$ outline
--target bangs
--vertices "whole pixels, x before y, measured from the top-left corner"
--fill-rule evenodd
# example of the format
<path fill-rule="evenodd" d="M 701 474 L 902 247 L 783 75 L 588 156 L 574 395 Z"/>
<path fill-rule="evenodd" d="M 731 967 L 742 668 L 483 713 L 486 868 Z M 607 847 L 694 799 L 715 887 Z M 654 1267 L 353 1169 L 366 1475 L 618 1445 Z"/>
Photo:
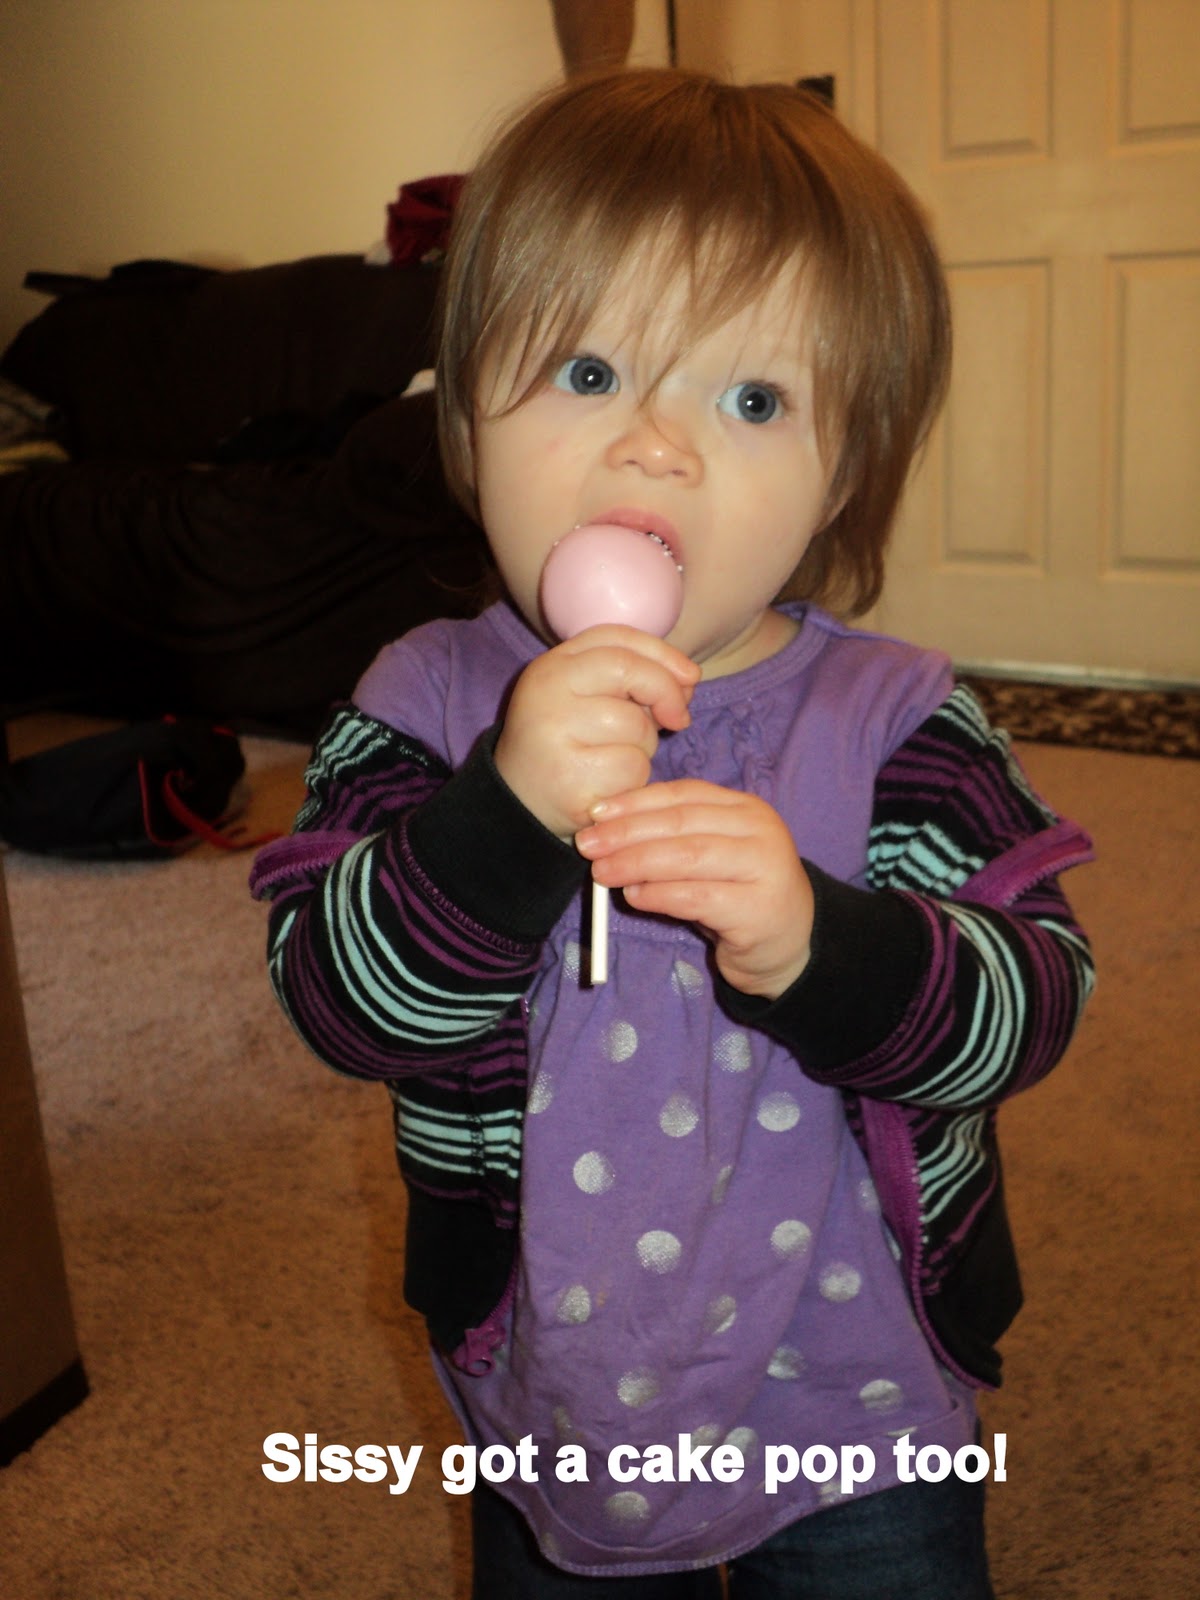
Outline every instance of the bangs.
<path fill-rule="evenodd" d="M 727 230 L 715 229 L 711 238 L 695 245 L 682 224 L 662 230 L 645 229 L 619 252 L 594 253 L 580 272 L 566 252 L 547 260 L 545 273 L 533 275 L 537 290 L 513 297 L 493 339 L 480 351 L 486 414 L 498 414 L 519 406 L 571 356 L 584 353 L 588 332 L 614 303 L 622 308 L 625 331 L 634 343 L 650 329 L 660 335 L 663 307 L 671 306 L 671 343 L 662 347 L 654 386 L 690 349 L 749 305 L 761 300 L 781 281 L 793 280 L 797 301 L 805 290 L 805 273 L 790 252 L 732 247 Z"/>

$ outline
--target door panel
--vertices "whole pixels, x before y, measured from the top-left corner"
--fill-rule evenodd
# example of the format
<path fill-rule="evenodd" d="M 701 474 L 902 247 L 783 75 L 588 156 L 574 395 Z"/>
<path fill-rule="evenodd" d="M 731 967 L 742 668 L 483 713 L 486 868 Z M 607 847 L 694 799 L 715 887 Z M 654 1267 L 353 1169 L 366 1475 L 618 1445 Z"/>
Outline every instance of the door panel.
<path fill-rule="evenodd" d="M 874 8 L 877 142 L 930 207 L 947 265 L 956 322 L 955 373 L 947 410 L 906 499 L 885 594 L 874 621 L 971 661 L 1047 664 L 1158 677 L 1200 678 L 1200 9 L 1184 0 L 881 0 Z"/>

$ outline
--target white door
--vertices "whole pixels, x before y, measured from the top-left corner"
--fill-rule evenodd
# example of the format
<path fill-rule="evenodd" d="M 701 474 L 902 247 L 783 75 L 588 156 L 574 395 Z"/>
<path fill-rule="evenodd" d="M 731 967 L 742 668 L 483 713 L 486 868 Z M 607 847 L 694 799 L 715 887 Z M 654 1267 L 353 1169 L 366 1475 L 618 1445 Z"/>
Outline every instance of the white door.
<path fill-rule="evenodd" d="M 1056 664 L 1200 680 L 1200 4 L 1180 0 L 879 0 L 876 140 L 931 208 L 948 269 L 956 323 L 955 373 L 947 413 L 908 497 L 878 619 L 889 630 L 945 647 L 959 660 Z"/>
<path fill-rule="evenodd" d="M 871 621 L 919 642 L 940 645 L 960 661 L 1052 665 L 1153 677 L 1200 679 L 1200 0 L 704 0 L 677 0 L 680 40 L 693 62 L 744 77 L 837 73 L 839 111 L 901 170 L 931 211 L 948 271 L 956 320 L 955 372 L 948 409 L 905 501 L 882 603 Z"/>

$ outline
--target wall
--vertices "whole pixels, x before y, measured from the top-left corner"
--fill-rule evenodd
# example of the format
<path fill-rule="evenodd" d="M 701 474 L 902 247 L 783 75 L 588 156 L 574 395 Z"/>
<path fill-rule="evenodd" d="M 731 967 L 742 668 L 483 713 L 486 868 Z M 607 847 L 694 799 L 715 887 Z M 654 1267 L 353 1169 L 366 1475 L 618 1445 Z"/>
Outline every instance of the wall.
<path fill-rule="evenodd" d="M 0 7 L 0 218 L 0 346 L 45 302 L 20 286 L 29 268 L 105 273 L 118 262 L 149 256 L 246 267 L 318 253 L 366 250 L 383 235 L 385 206 L 404 180 L 468 167 L 499 112 L 561 75 L 549 0 L 175 0 L 4 0 Z M 666 61 L 665 6 L 641 0 L 633 59 L 654 65 Z"/>
<path fill-rule="evenodd" d="M 742 82 L 765 81 L 794 81 L 803 76 L 835 75 L 838 112 L 864 138 L 873 139 L 873 86 L 864 0 L 675 0 L 678 64 Z"/>
<path fill-rule="evenodd" d="M 676 0 L 676 23 L 679 64 L 741 81 L 788 79 L 811 69 L 802 65 L 810 6 L 805 0 L 782 4 L 775 0 L 691 0 Z"/>

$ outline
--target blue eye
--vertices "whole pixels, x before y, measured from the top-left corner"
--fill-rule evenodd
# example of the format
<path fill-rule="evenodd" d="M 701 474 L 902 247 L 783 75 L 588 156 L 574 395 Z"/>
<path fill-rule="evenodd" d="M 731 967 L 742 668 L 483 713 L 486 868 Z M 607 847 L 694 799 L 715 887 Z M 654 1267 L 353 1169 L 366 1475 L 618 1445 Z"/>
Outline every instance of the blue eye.
<path fill-rule="evenodd" d="M 755 424 L 767 423 L 781 411 L 781 397 L 771 385 L 756 381 L 749 381 L 735 385 L 723 393 L 718 400 L 718 409 L 726 415 Z"/>
<path fill-rule="evenodd" d="M 611 366 L 600 358 L 589 355 L 572 357 L 556 372 L 553 382 L 557 388 L 579 395 L 604 395 L 615 393 L 619 388 L 619 381 Z"/>

